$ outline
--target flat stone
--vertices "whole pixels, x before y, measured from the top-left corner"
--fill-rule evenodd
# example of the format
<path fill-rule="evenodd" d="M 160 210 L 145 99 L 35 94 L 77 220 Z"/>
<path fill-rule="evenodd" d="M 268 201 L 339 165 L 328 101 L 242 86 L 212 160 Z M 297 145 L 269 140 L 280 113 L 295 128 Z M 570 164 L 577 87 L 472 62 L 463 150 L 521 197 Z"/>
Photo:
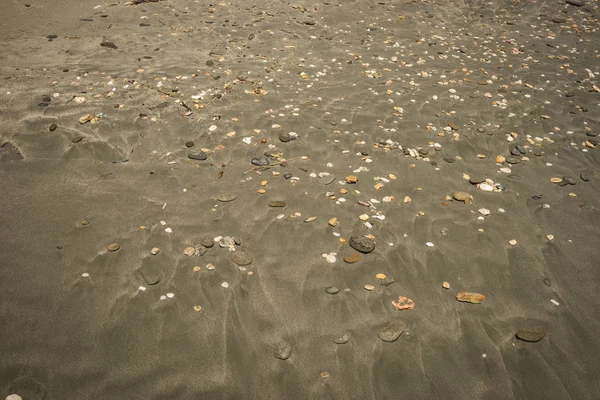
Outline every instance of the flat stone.
<path fill-rule="evenodd" d="M 8 396 L 7 395 L 6 400 L 23 400 L 23 399 L 20 395 L 16 394 L 12 394 Z"/>
<path fill-rule="evenodd" d="M 334 182 L 336 178 L 335 175 L 328 175 L 321 177 L 317 178 L 317 183 L 321 184 L 322 185 L 328 185 Z"/>
<path fill-rule="evenodd" d="M 283 175 L 286 180 L 288 180 L 292 178 L 294 176 L 290 173 L 287 173 Z"/>
<path fill-rule="evenodd" d="M 190 148 L 194 146 L 194 142 L 192 141 L 187 141 L 185 144 L 186 147 Z"/>
<path fill-rule="evenodd" d="M 56 123 L 52 123 L 49 127 L 48 130 L 51 132 L 55 131 L 57 128 L 58 127 Z"/>
<path fill-rule="evenodd" d="M 517 164 L 521 162 L 521 159 L 516 157 L 514 157 L 510 156 L 506 158 L 506 162 L 509 164 Z"/>
<path fill-rule="evenodd" d="M 82 141 L 84 137 L 78 136 L 71 139 L 72 144 L 73 143 L 78 143 Z"/>
<path fill-rule="evenodd" d="M 581 179 L 586 182 L 590 181 L 590 180 L 589 176 L 585 173 L 581 173 L 580 176 Z"/>
<path fill-rule="evenodd" d="M 343 335 L 334 339 L 333 342 L 337 344 L 346 344 L 350 339 L 350 335 L 348 334 L 343 334 Z"/>
<path fill-rule="evenodd" d="M 231 254 L 231 259 L 233 262 L 239 266 L 245 266 L 250 264 L 253 262 L 253 258 L 248 253 L 241 251 L 236 251 Z"/>
<path fill-rule="evenodd" d="M 202 256 L 207 253 L 207 248 L 200 244 L 199 244 L 195 246 L 195 254 L 198 256 Z"/>
<path fill-rule="evenodd" d="M 461 302 L 466 302 L 476 304 L 480 304 L 485 298 L 484 294 L 465 292 L 461 292 L 456 295 L 456 299 Z"/>
<path fill-rule="evenodd" d="M 207 154 L 203 151 L 200 150 L 200 151 L 194 153 L 190 153 L 188 154 L 188 158 L 194 160 L 206 160 L 207 158 Z"/>
<path fill-rule="evenodd" d="M 584 0 L 565 0 L 565 3 L 578 7 L 584 6 L 586 3 L 586 1 Z"/>
<path fill-rule="evenodd" d="M 338 287 L 332 286 L 331 287 L 327 287 L 325 291 L 326 291 L 326 293 L 333 295 L 339 293 L 340 289 Z"/>
<path fill-rule="evenodd" d="M 526 328 L 522 328 L 516 331 L 516 337 L 522 341 L 531 342 L 537 342 L 543 339 L 546 334 L 546 329 L 542 326 L 538 326 L 536 327 Z"/>
<path fill-rule="evenodd" d="M 274 201 L 269 201 L 268 204 L 269 207 L 286 207 L 287 204 L 283 201 L 273 200 Z"/>
<path fill-rule="evenodd" d="M 466 204 L 472 204 L 473 202 L 473 197 L 469 194 L 465 192 L 459 191 L 453 193 L 453 197 L 456 201 L 460 201 L 465 203 Z"/>
<path fill-rule="evenodd" d="M 362 256 L 358 253 L 353 253 L 353 254 L 346 256 L 343 259 L 346 263 L 353 264 L 358 262 L 362 260 Z"/>
<path fill-rule="evenodd" d="M 112 42 L 102 42 L 101 41 L 100 46 L 113 49 L 117 49 L 117 46 Z"/>
<path fill-rule="evenodd" d="M 472 184 L 479 184 L 485 182 L 486 178 L 482 176 L 476 175 L 474 175 L 470 177 L 469 182 Z"/>
<path fill-rule="evenodd" d="M 107 246 L 108 251 L 114 252 L 120 249 L 120 244 L 116 243 L 112 243 Z"/>
<path fill-rule="evenodd" d="M 405 330 L 405 325 L 400 320 L 395 322 L 391 323 L 384 327 L 378 334 L 380 339 L 385 342 L 392 342 L 396 341 Z"/>
<path fill-rule="evenodd" d="M 236 199 L 236 196 L 232 194 L 224 194 L 217 197 L 217 200 L 221 202 L 230 202 Z"/>
<path fill-rule="evenodd" d="M 448 163 L 454 163 L 456 160 L 457 159 L 452 157 L 446 156 L 442 158 L 444 159 L 443 160 L 447 162 Z"/>
<path fill-rule="evenodd" d="M 349 241 L 350 246 L 354 249 L 362 253 L 368 253 L 372 252 L 375 248 L 375 243 L 373 240 L 363 236 L 352 236 Z"/>
<path fill-rule="evenodd" d="M 286 341 L 280 341 L 276 346 L 274 350 L 274 356 L 279 359 L 284 360 L 288 359 L 289 358 L 291 354 L 292 348 L 291 344 Z"/>
<path fill-rule="evenodd" d="M 214 246 L 214 238 L 210 236 L 205 236 L 200 239 L 200 244 L 205 247 L 208 248 L 210 248 Z"/>
<path fill-rule="evenodd" d="M 256 157 L 252 158 L 251 163 L 252 164 L 258 166 L 269 166 L 270 164 L 270 160 L 266 157 L 262 156 L 260 157 Z"/>

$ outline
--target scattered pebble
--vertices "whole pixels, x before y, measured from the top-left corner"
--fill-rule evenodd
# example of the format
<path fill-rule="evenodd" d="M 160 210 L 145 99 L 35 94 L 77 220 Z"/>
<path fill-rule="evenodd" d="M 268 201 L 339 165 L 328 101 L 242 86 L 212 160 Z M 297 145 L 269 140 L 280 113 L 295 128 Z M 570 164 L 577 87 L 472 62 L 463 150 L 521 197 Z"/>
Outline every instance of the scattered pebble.
<path fill-rule="evenodd" d="M 114 252 L 120 249 L 120 244 L 116 243 L 110 243 L 107 248 L 109 252 Z"/>
<path fill-rule="evenodd" d="M 349 245 L 354 249 L 362 253 L 368 253 L 372 252 L 375 248 L 375 243 L 373 240 L 363 236 L 352 236 L 349 241 Z"/>
<path fill-rule="evenodd" d="M 396 341 L 405 330 L 405 326 L 401 321 L 397 321 L 387 324 L 378 334 L 380 339 L 385 342 L 392 342 Z"/>
<path fill-rule="evenodd" d="M 538 342 L 543 339 L 546 335 L 546 329 L 542 326 L 535 326 L 537 327 L 526 328 L 522 328 L 517 331 L 515 336 L 519 339 L 523 341 L 530 342 Z"/>
<path fill-rule="evenodd" d="M 485 298 L 484 294 L 465 292 L 461 292 L 456 295 L 456 299 L 461 302 L 466 302 L 475 304 L 479 304 L 482 303 Z"/>
<path fill-rule="evenodd" d="M 275 347 L 274 352 L 274 356 L 279 359 L 281 360 L 285 360 L 289 358 L 291 354 L 292 350 L 292 348 L 291 344 L 286 341 L 280 341 Z"/>

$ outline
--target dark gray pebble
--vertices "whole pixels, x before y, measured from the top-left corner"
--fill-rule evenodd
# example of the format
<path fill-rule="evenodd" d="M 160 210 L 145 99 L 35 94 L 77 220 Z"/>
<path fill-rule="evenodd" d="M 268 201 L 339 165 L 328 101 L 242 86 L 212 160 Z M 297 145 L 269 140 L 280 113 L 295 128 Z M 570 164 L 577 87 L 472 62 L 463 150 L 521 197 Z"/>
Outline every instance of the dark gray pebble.
<path fill-rule="evenodd" d="M 210 248 L 214 246 L 214 238 L 208 235 L 203 237 L 200 240 L 200 244 L 205 247 L 208 248 Z"/>
<path fill-rule="evenodd" d="M 547 278 L 543 280 L 543 283 L 547 286 L 551 286 L 551 284 L 552 284 L 550 279 Z"/>
<path fill-rule="evenodd" d="M 521 340 L 528 342 L 537 342 L 543 339 L 546 334 L 546 329 L 542 326 L 536 326 L 538 327 L 527 328 L 523 328 L 519 329 L 516 333 L 516 337 Z"/>
<path fill-rule="evenodd" d="M 185 144 L 186 147 L 190 148 L 194 146 L 194 142 L 192 141 L 187 141 Z"/>
<path fill-rule="evenodd" d="M 469 182 L 472 184 L 479 184 L 485 182 L 486 178 L 482 176 L 475 175 L 470 177 Z"/>
<path fill-rule="evenodd" d="M 581 179 L 586 182 L 590 181 L 590 179 L 588 175 L 584 173 L 581 173 L 580 176 Z"/>
<path fill-rule="evenodd" d="M 252 158 L 251 163 L 252 164 L 258 166 L 266 166 L 270 165 L 270 162 L 268 158 L 263 156 L 259 157 L 256 157 Z"/>
<path fill-rule="evenodd" d="M 279 140 L 282 142 L 287 142 L 291 141 L 291 137 L 289 133 L 285 132 L 281 132 L 279 136 Z"/>
<path fill-rule="evenodd" d="M 76 136 L 78 137 L 75 137 L 71 139 L 72 143 L 78 143 L 82 141 L 83 139 L 84 138 L 80 136 Z"/>
<path fill-rule="evenodd" d="M 290 180 L 288 179 L 292 178 L 293 175 L 290 173 L 286 173 L 285 175 L 284 173 L 284 177 L 286 180 Z"/>
<path fill-rule="evenodd" d="M 510 156 L 506 158 L 506 162 L 509 164 L 517 164 L 521 162 L 521 159 L 516 157 L 510 157 Z"/>
<path fill-rule="evenodd" d="M 188 156 L 189 159 L 198 160 L 206 160 L 207 158 L 207 154 L 204 152 L 200 150 L 199 152 L 193 153 L 189 153 Z"/>
<path fill-rule="evenodd" d="M 444 156 L 443 159 L 445 161 L 448 163 L 453 163 L 457 160 L 455 158 L 447 156 Z"/>
<path fill-rule="evenodd" d="M 117 46 L 112 42 L 102 42 L 101 41 L 100 46 L 113 49 L 117 49 Z"/>
<path fill-rule="evenodd" d="M 58 124 L 54 123 L 50 125 L 48 129 L 49 129 L 50 132 L 52 132 L 56 130 L 58 126 L 56 125 Z"/>
<path fill-rule="evenodd" d="M 375 248 L 375 243 L 372 239 L 362 236 L 352 236 L 349 241 L 350 246 L 354 249 L 362 253 L 368 253 L 372 252 Z"/>
<path fill-rule="evenodd" d="M 326 293 L 333 295 L 339 293 L 340 289 L 338 287 L 332 286 L 331 287 L 327 287 L 325 291 L 326 291 Z"/>

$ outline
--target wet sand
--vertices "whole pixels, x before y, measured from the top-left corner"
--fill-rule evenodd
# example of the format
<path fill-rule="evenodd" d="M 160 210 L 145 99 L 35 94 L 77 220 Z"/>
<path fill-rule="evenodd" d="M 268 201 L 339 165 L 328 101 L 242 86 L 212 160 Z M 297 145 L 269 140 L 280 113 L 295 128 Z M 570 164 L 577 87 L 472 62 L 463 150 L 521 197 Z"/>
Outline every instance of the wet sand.
<path fill-rule="evenodd" d="M 591 0 L 581 7 L 560 1 L 348 2 L 287 3 L 279 1 L 220 3 L 167 0 L 128 6 L 124 2 L 8 0 L 0 20 L 0 231 L 0 396 L 28 399 L 600 399 L 600 347 L 598 247 L 600 163 L 597 136 L 600 132 L 599 3 Z M 485 295 L 480 305 L 457 301 L 460 291 Z M 359 252 L 348 243 L 354 237 L 376 246 L 372 252 Z M 394 303 L 402 295 L 414 301 L 414 309 L 398 310 Z M 401 334 L 392 342 L 382 340 L 390 326 Z M 357 253 L 361 261 L 349 264 L 343 258 Z"/>

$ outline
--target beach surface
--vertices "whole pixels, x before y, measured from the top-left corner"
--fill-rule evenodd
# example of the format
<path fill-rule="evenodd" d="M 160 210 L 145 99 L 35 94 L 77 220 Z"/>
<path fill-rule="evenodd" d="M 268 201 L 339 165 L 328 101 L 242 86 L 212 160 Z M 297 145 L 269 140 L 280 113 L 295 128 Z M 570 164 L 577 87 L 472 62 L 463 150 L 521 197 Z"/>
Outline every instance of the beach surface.
<path fill-rule="evenodd" d="M 0 18 L 0 377 L 0 399 L 496 399 L 595 400 L 600 398 L 600 248 L 598 244 L 600 220 L 600 3 L 594 0 L 508 1 L 200 1 L 4 0 Z"/>

